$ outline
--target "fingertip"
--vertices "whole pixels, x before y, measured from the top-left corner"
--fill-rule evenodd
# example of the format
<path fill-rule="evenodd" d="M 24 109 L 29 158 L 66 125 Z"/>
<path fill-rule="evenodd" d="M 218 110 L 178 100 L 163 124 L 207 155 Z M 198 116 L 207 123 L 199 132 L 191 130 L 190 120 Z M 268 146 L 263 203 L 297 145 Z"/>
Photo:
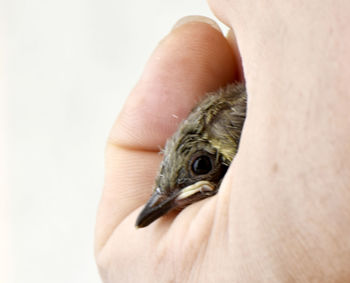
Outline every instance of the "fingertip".
<path fill-rule="evenodd" d="M 175 24 L 172 29 L 172 31 L 179 27 L 183 26 L 189 23 L 203 23 L 207 24 L 213 28 L 220 32 L 222 32 L 218 24 L 213 20 L 207 17 L 198 15 L 189 15 L 191 16 L 186 16 L 178 20 Z"/>

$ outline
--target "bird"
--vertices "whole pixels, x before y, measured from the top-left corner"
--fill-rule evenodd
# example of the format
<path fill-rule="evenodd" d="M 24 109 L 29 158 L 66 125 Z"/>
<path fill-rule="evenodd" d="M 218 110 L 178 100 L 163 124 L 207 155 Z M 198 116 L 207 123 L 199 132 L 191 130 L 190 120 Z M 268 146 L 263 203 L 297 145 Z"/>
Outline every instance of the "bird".
<path fill-rule="evenodd" d="M 242 130 L 246 116 L 247 95 L 245 85 L 241 83 L 232 83 L 220 88 L 216 91 L 207 93 L 204 97 L 192 110 L 186 119 L 182 121 L 172 137 L 168 139 L 162 152 L 163 156 L 151 196 L 138 216 L 135 224 L 137 228 L 145 227 L 172 210 L 180 210 L 193 203 L 214 195 L 218 192 L 220 185 L 227 170 L 238 150 Z"/>

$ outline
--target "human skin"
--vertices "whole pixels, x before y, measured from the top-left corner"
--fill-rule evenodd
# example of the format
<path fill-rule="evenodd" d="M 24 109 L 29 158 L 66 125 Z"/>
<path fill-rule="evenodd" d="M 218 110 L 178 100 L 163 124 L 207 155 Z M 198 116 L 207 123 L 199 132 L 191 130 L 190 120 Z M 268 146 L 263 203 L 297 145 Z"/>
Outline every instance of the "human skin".
<path fill-rule="evenodd" d="M 151 57 L 140 80 L 132 91 L 123 110 L 112 128 L 106 149 L 106 168 L 105 183 L 98 214 L 96 229 L 96 258 L 103 282 L 350 282 L 350 116 L 348 112 L 350 101 L 348 82 L 350 75 L 350 2 L 314 0 L 304 1 L 213 1 L 208 2 L 218 17 L 234 30 L 241 55 L 248 95 L 247 119 L 243 131 L 239 152 L 227 173 L 217 195 L 191 205 L 179 213 L 164 216 L 145 229 L 136 229 L 134 225 L 137 216 L 150 194 L 161 157 L 157 152 L 159 148 L 175 130 L 179 120 L 183 119 L 202 94 L 239 78 L 241 73 L 240 60 L 235 51 L 235 43 L 231 41 L 232 49 L 218 30 L 204 22 L 187 22 L 176 28 L 161 42 Z"/>

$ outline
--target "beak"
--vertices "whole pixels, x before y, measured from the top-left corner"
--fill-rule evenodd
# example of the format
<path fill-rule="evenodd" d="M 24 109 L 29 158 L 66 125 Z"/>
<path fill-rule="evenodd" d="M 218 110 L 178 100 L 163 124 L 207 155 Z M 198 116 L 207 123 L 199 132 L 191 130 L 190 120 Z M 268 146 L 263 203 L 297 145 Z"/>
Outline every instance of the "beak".
<path fill-rule="evenodd" d="M 186 187 L 181 190 L 174 193 L 171 196 L 165 195 L 158 187 L 154 192 L 149 200 L 139 215 L 136 221 L 136 227 L 142 228 L 147 226 L 160 217 L 164 215 L 171 210 L 178 207 L 184 207 L 192 203 L 213 195 L 217 193 L 217 186 L 207 181 L 200 181 Z"/>
<path fill-rule="evenodd" d="M 154 221 L 168 212 L 173 208 L 174 208 L 174 198 L 176 197 L 176 193 L 174 196 L 170 197 L 162 193 L 160 189 L 158 187 L 154 192 L 149 200 L 139 215 L 136 221 L 136 227 L 138 228 L 142 228 L 147 226 Z"/>

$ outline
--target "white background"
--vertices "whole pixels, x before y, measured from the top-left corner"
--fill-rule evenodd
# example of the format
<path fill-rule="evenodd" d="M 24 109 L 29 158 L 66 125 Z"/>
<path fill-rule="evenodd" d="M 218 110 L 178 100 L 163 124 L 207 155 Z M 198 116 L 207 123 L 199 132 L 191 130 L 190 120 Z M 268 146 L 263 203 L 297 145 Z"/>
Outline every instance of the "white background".
<path fill-rule="evenodd" d="M 205 0 L 150 0 L 146 1 L 90 0 L 0 0 L 0 63 L 0 124 L 1 128 L 0 155 L 0 282 L 31 283 L 63 283 L 100 282 L 93 256 L 93 234 L 96 211 L 102 187 L 104 143 L 108 132 L 128 93 L 137 80 L 148 57 L 159 40 L 170 31 L 171 27 L 180 17 L 191 14 L 211 15 Z"/>

